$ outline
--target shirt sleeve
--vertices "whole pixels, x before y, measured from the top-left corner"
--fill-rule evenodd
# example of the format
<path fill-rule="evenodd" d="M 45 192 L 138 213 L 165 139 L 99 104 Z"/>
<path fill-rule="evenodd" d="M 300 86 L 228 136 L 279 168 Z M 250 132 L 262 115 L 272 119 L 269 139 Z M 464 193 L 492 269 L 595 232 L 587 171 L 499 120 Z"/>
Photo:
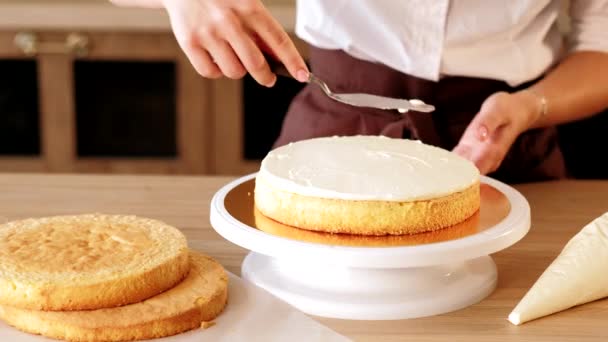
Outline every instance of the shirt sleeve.
<path fill-rule="evenodd" d="M 608 52 L 608 0 L 572 0 L 570 6 L 571 31 L 568 38 L 571 51 L 597 51 Z"/>

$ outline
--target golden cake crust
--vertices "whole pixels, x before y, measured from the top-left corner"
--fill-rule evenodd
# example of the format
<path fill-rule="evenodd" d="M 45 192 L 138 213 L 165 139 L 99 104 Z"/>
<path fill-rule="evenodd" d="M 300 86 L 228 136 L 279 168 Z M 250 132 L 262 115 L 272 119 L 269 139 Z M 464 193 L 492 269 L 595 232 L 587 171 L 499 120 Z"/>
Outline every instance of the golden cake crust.
<path fill-rule="evenodd" d="M 431 231 L 451 226 L 464 221 L 477 212 L 480 206 L 480 186 L 478 182 L 461 191 L 437 198 L 407 202 L 350 200 L 324 198 L 305 196 L 284 191 L 274 188 L 264 180 L 257 177 L 255 191 L 255 204 L 257 209 L 266 216 L 287 225 L 304 229 L 332 233 L 343 233 L 365 235 L 391 235 L 410 234 Z"/>
<path fill-rule="evenodd" d="M 224 268 L 211 258 L 196 252 L 190 252 L 190 271 L 187 277 L 174 287 L 142 302 L 114 308 L 86 311 L 56 312 L 21 309 L 8 306 L 0 306 L 0 317 L 20 330 L 53 338 L 74 341 L 118 341 L 148 339 L 164 337 L 201 327 L 202 322 L 210 321 L 216 318 L 224 309 L 228 299 L 228 279 Z"/>
<path fill-rule="evenodd" d="M 335 234 L 318 231 L 309 230 L 288 226 L 278 222 L 262 214 L 256 209 L 254 209 L 254 216 L 256 227 L 260 230 L 270 234 L 296 240 L 321 244 L 339 246 L 368 247 L 411 246 L 454 240 L 474 234 L 479 231 L 480 215 L 479 211 L 464 221 L 445 229 L 438 229 L 433 231 L 415 234 L 387 235 L 365 235 L 343 234 Z"/>
<path fill-rule="evenodd" d="M 159 221 L 131 216 L 89 214 L 74 216 L 59 216 L 10 222 L 0 226 L 0 304 L 35 310 L 82 310 L 112 307 L 138 302 L 169 289 L 185 277 L 189 269 L 188 250 L 185 236 L 177 229 Z"/>

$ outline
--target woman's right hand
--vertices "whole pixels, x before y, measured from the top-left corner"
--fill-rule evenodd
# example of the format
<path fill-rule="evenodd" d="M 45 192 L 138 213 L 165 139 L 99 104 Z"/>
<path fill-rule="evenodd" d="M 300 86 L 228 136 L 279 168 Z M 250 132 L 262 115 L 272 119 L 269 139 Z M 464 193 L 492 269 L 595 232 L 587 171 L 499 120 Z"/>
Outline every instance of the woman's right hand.
<path fill-rule="evenodd" d="M 198 73 L 207 78 L 218 78 L 224 76 L 235 79 L 241 78 L 248 72 L 259 84 L 270 87 L 274 85 L 277 76 L 272 73 L 263 53 L 271 55 L 284 65 L 293 77 L 302 82 L 308 80 L 308 70 L 306 64 L 288 35 L 259 0 L 160 0 L 169 14 L 173 31 L 179 44 Z"/>

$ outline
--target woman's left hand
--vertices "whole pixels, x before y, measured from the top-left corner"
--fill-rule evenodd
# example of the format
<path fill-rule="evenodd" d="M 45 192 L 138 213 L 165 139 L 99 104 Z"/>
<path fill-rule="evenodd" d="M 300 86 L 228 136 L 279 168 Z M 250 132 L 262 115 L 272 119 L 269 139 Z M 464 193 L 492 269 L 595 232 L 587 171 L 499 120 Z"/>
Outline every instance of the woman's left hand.
<path fill-rule="evenodd" d="M 480 110 L 466 129 L 458 144 L 453 151 L 476 164 L 481 174 L 487 174 L 497 170 L 516 138 L 523 132 L 529 129 L 532 124 L 537 120 L 541 113 L 539 98 L 535 94 L 528 91 L 522 91 L 515 93 L 498 92 L 487 98 L 482 105 Z"/>

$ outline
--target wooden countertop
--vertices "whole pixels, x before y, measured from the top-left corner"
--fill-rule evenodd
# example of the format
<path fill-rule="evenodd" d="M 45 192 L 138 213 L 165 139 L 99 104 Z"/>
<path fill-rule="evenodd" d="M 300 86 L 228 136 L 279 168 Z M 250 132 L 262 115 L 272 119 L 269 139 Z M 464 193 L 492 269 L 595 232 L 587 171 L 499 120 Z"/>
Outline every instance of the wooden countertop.
<path fill-rule="evenodd" d="M 0 0 L 0 29 L 11 30 L 57 30 L 62 31 L 66 30 L 91 31 L 170 32 L 170 24 L 165 11 L 156 9 L 128 8 L 118 7 L 104 0 Z M 295 9 L 294 4 L 278 3 L 267 5 L 269 10 L 288 32 L 292 32 L 295 24 Z"/>
<path fill-rule="evenodd" d="M 586 224 L 608 210 L 608 181 L 566 181 L 523 185 L 516 187 L 527 197 L 532 209 L 532 230 L 522 241 L 510 248 L 494 255 L 499 274 L 498 288 L 492 295 L 477 305 L 450 314 L 413 320 L 374 322 L 360 322 L 316 318 L 321 322 L 340 333 L 359 341 L 572 341 L 608 339 L 608 300 L 601 300 L 519 326 L 514 326 L 507 322 L 506 316 L 543 271 L 557 255 L 566 242 Z M 239 274 L 239 268 L 246 251 L 222 239 L 211 227 L 209 221 L 209 207 L 211 196 L 231 178 L 191 177 L 31 175 L 4 175 L 0 175 L 0 216 L 5 220 L 39 216 L 95 212 L 134 214 L 161 219 L 180 228 L 187 235 L 191 247 L 205 252 L 216 258 L 232 272 Z"/>

